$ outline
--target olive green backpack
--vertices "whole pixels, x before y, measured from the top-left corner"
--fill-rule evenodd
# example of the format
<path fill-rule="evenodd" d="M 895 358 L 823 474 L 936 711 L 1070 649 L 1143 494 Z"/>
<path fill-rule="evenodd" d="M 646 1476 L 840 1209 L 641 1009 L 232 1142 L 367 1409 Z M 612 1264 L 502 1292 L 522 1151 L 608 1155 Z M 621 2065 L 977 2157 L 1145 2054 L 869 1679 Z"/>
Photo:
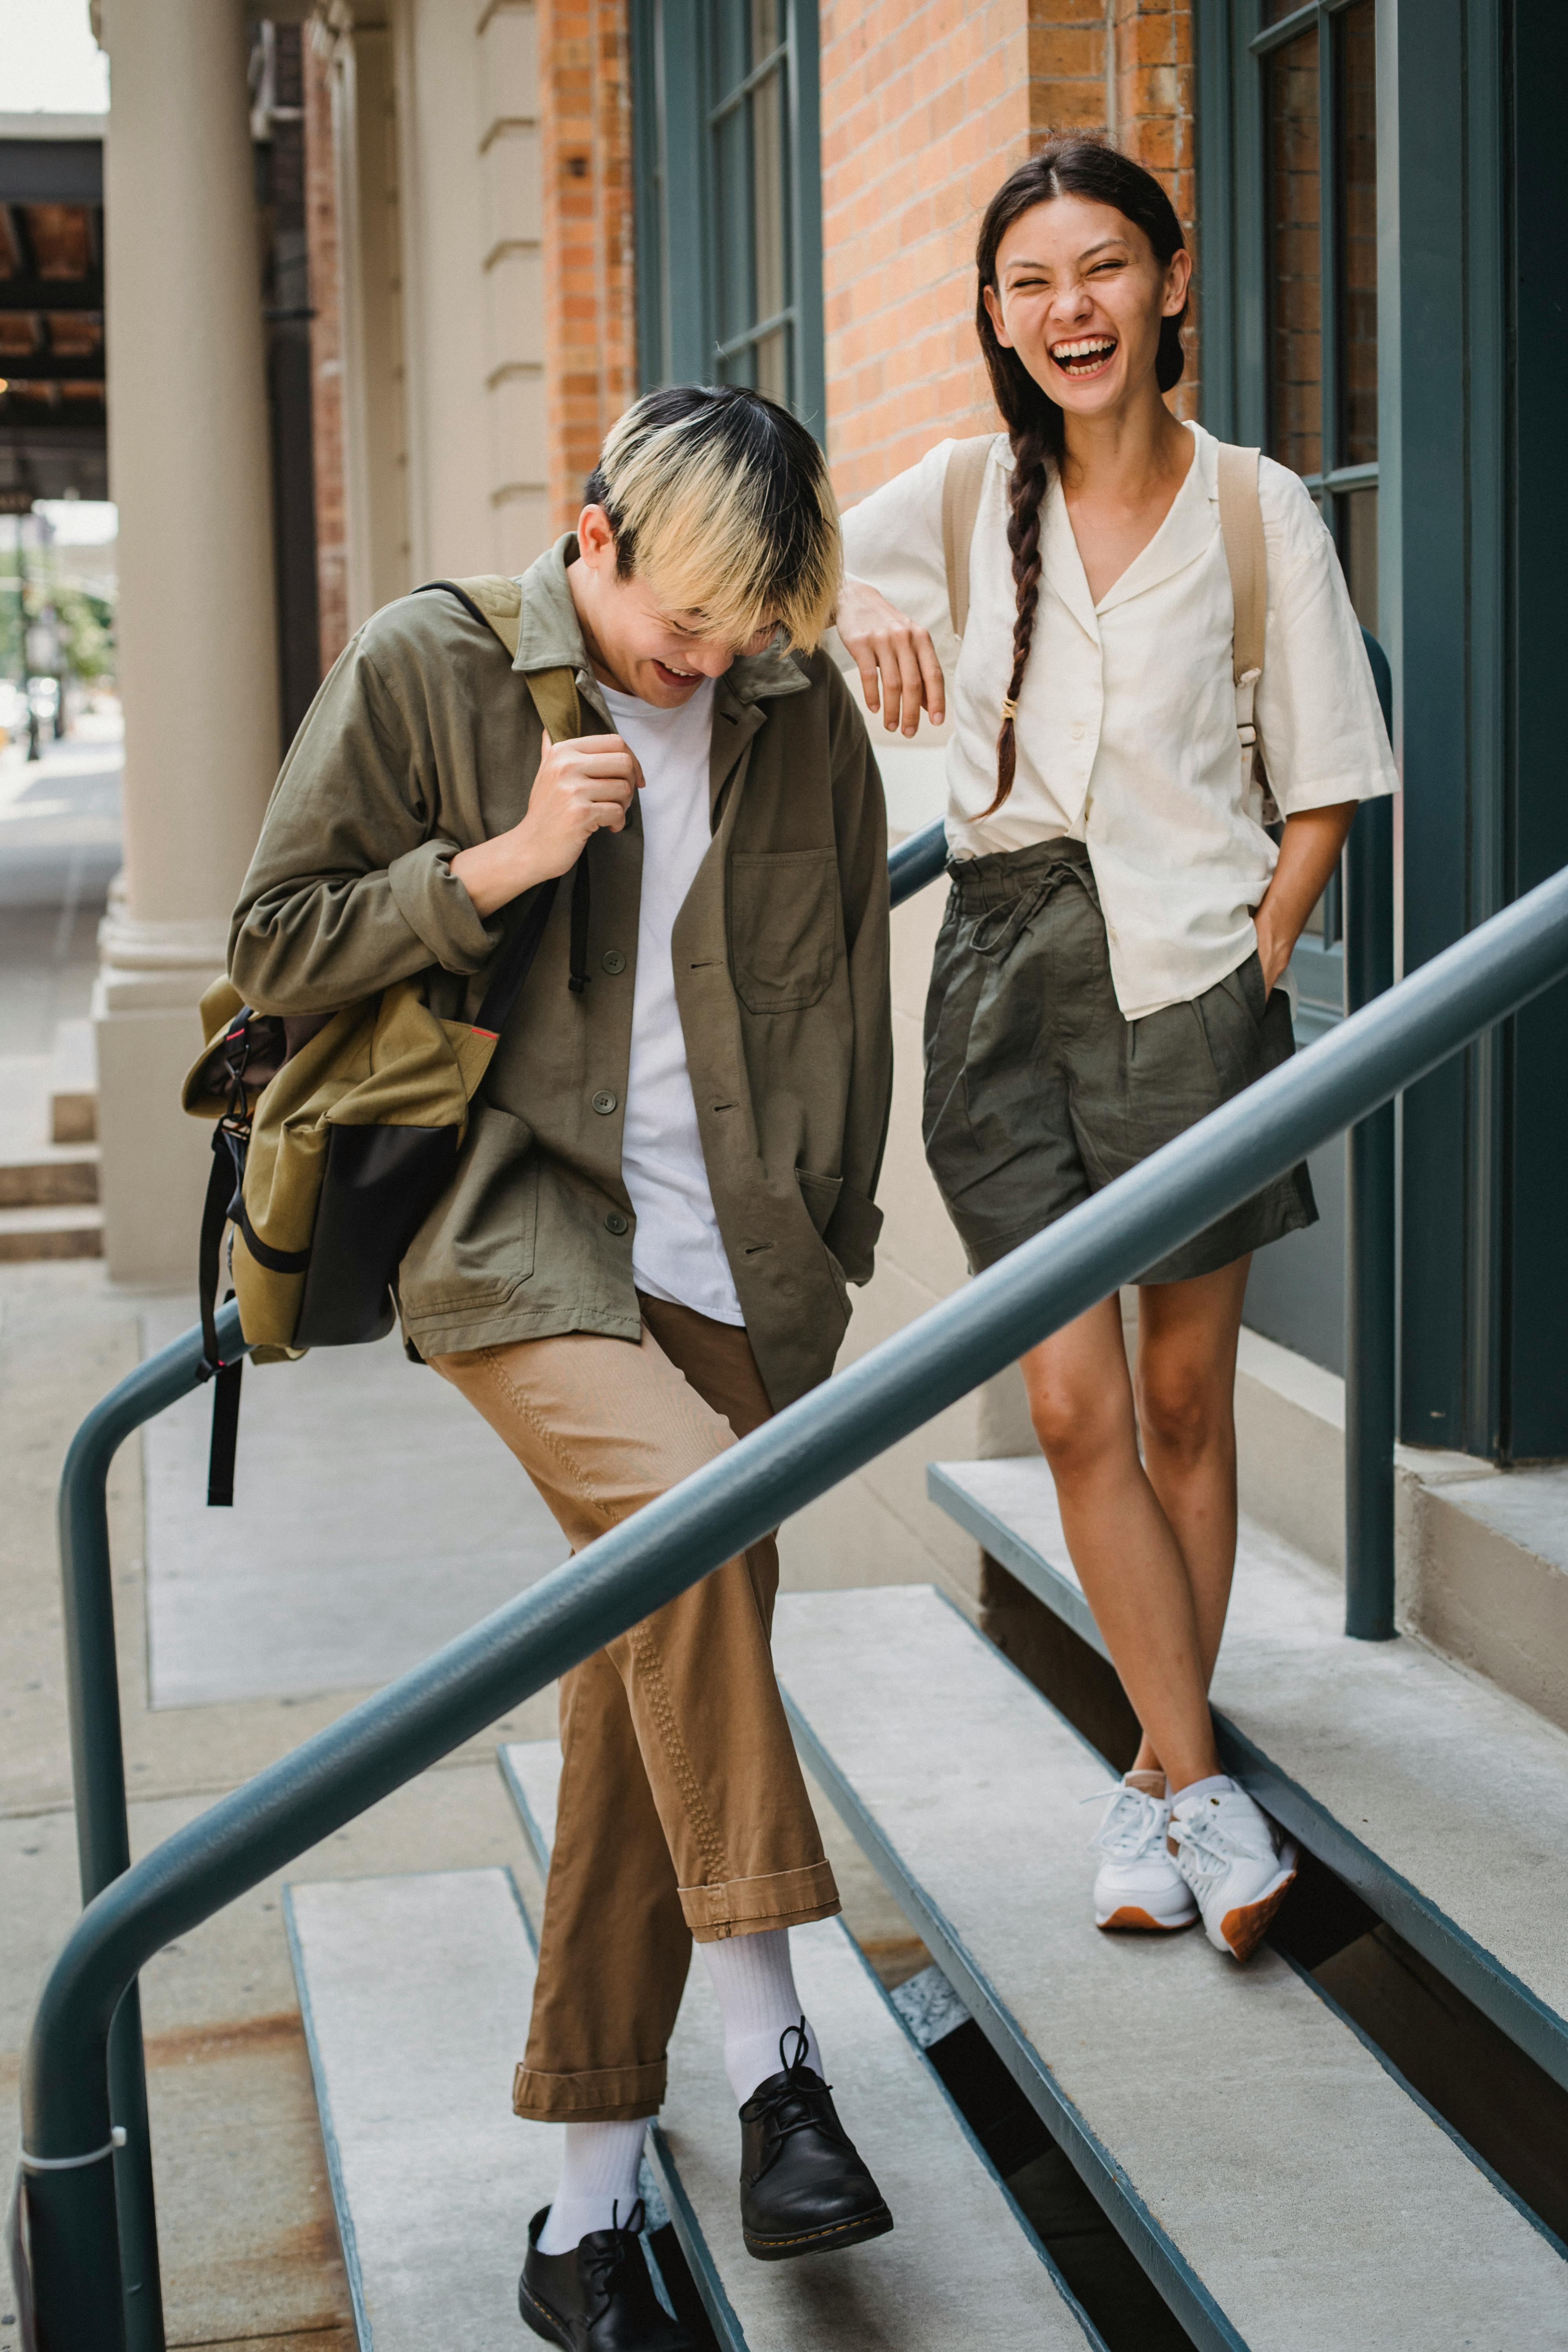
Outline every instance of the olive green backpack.
<path fill-rule="evenodd" d="M 231 1504 L 242 1360 L 223 1364 L 215 1327 L 225 1228 L 233 1227 L 228 1267 L 247 1345 L 261 1361 L 297 1355 L 312 1347 L 374 1342 L 392 1329 L 399 1262 L 453 1177 L 469 1107 L 532 964 L 557 893 L 552 879 L 522 898 L 474 1022 L 438 1018 L 417 975 L 329 1014 L 300 1020 L 253 1011 L 226 977 L 201 999 L 205 1047 L 184 1084 L 184 1108 L 214 1123 L 214 1159 L 202 1225 L 199 1270 L 205 1375 L 216 1381 L 208 1503 Z M 521 596 L 517 581 L 486 577 L 427 584 L 455 593 L 516 658 Z M 583 732 L 574 674 L 563 667 L 522 676 L 542 722 L 557 742 Z M 587 939 L 587 861 L 574 873 L 573 940 Z"/>

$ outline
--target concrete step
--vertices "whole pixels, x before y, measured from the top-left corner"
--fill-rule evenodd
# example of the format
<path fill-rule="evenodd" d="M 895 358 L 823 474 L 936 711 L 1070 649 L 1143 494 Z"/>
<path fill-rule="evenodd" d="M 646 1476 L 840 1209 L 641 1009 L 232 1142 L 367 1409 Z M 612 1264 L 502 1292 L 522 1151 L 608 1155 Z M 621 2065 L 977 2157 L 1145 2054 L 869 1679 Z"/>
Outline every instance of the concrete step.
<path fill-rule="evenodd" d="M 0 1207 L 0 1263 L 96 1257 L 103 1255 L 102 1213 L 94 1205 Z"/>
<path fill-rule="evenodd" d="M 1197 2346 L 1213 2352 L 1323 2352 L 1327 2347 L 1377 2346 L 1380 2352 L 1499 2352 L 1514 2346 L 1568 2348 L 1568 2272 L 1560 2248 L 1396 2075 L 1304 1974 L 1267 1946 L 1244 1970 L 1193 1934 L 1157 1941 L 1099 1936 L 1090 1917 L 1092 1797 L 1109 1783 L 1104 1762 L 956 1610 L 928 1587 L 783 1595 L 775 1619 L 774 1649 L 801 1749 L 950 1979 Z"/>
<path fill-rule="evenodd" d="M 1502 1468 L 1473 1456 L 1403 1445 L 1395 1448 L 1397 1618 L 1400 1625 L 1568 1730 L 1568 1465 L 1545 1463 Z M 1344 1382 L 1335 1375 L 1258 1334 L 1242 1330 L 1235 1391 L 1240 1493 L 1244 1510 L 1313 1559 L 1342 1570 L 1344 1533 Z"/>
<path fill-rule="evenodd" d="M 284 1906 L 360 2352 L 482 2352 L 522 2339 L 516 2294 L 529 2219 L 553 2192 L 559 2148 L 549 2127 L 522 2124 L 511 2115 L 508 2086 L 528 2026 L 533 1954 L 510 1876 L 498 1868 L 290 1885 Z"/>
<path fill-rule="evenodd" d="M 93 1147 L 52 1148 L 37 1154 L 16 1160 L 0 1159 L 0 1208 L 41 1207 L 95 1205 L 99 1199 L 99 1154 Z"/>
<path fill-rule="evenodd" d="M 97 1140 L 97 1063 L 93 1024 L 89 1019 L 63 1021 L 57 1024 L 49 1078 L 51 1137 L 56 1145 L 88 1143 Z"/>
<path fill-rule="evenodd" d="M 738 2132 L 732 2095 L 722 2070 L 721 2019 L 703 1968 L 693 1965 L 670 2052 L 669 2094 L 648 2144 L 668 2206 L 721 2344 L 763 2352 L 835 2352 L 844 2346 L 898 2347 L 898 2352 L 952 2352 L 959 2345 L 984 2345 L 989 2352 L 1079 2352 L 1102 2344 L 1021 2219 L 921 2048 L 840 1921 L 825 1920 L 791 1933 L 797 1987 L 828 2062 L 838 2105 L 896 2217 L 893 2234 L 839 2256 L 760 2264 L 744 2252 L 737 2197 Z M 561 1759 L 553 1741 L 504 1747 L 500 1760 L 537 1863 L 547 1869 Z"/>
<path fill-rule="evenodd" d="M 1231 1612 L 1213 1690 L 1226 1764 L 1265 1807 L 1561 2084 L 1568 2087 L 1568 1948 L 1562 1891 L 1568 1886 L 1568 1736 L 1527 1706 L 1408 1638 L 1373 1644 L 1344 1637 L 1342 1584 L 1288 1542 L 1243 1516 Z M 1068 1556 L 1048 1465 L 1038 1457 L 931 1465 L 928 1492 L 1005 1567 L 1097 1650 L 1107 1654 Z"/>

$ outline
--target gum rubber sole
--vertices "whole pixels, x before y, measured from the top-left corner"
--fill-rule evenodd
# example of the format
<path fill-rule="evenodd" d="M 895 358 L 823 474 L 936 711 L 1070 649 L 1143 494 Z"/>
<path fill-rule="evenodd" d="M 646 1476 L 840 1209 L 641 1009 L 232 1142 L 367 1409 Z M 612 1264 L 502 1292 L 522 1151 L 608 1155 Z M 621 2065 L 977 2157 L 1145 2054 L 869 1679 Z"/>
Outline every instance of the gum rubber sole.
<path fill-rule="evenodd" d="M 1123 1906 L 1104 1919 L 1097 1919 L 1095 1924 L 1101 1932 L 1121 1932 L 1180 1933 L 1197 1924 L 1200 1916 L 1195 1908 L 1184 1917 L 1170 1920 L 1159 1920 L 1138 1906 Z"/>
<path fill-rule="evenodd" d="M 761 2238 L 742 2228 L 747 2252 L 761 2261 L 780 2261 L 816 2252 L 846 2249 L 891 2232 L 895 2223 L 885 2203 L 862 2215 L 821 2229 L 780 2239 Z"/>
<path fill-rule="evenodd" d="M 1226 1912 L 1220 1924 L 1220 1932 L 1231 1955 L 1239 1962 L 1247 1962 L 1257 1950 L 1298 1874 L 1293 1849 L 1290 1864 L 1253 1903 Z"/>

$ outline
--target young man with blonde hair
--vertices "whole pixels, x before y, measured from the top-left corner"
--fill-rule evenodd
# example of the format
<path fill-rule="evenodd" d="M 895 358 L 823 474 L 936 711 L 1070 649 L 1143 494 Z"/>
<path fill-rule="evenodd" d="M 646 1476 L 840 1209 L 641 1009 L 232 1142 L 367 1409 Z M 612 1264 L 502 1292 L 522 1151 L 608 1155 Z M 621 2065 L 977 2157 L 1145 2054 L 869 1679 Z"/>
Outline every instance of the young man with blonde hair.
<path fill-rule="evenodd" d="M 326 683 L 285 765 L 235 920 L 230 972 L 254 1006 L 312 1014 L 423 971 L 437 1010 L 471 1019 L 502 938 L 541 887 L 574 869 L 480 1091 L 454 1182 L 404 1260 L 399 1290 L 406 1335 L 512 1447 L 577 1549 L 707 1462 L 829 1372 L 849 1314 L 846 1284 L 869 1278 L 891 1076 L 885 814 L 863 727 L 819 646 L 839 583 L 838 522 L 820 451 L 793 418 L 752 392 L 681 388 L 643 399 L 609 436 L 577 526 L 523 576 L 516 660 L 457 595 L 426 592 L 394 604 L 362 628 Z M 768 1640 L 779 1567 L 768 1538 L 563 1678 L 563 1775 L 528 2049 L 513 2090 L 518 2113 L 566 2126 L 559 2194 L 531 2222 L 519 2304 L 535 2335 L 582 2352 L 687 2352 L 690 2339 L 656 2303 L 633 2228 L 645 2123 L 664 2096 L 667 2051 L 695 1937 L 718 1994 L 741 2128 L 745 2242 L 763 2260 L 853 2244 L 892 2227 L 875 2184 L 837 2121 L 790 1969 L 788 1928 L 839 1908 L 773 1677 Z M 552 742 L 526 688 L 530 673 L 572 671 L 585 733 Z"/>

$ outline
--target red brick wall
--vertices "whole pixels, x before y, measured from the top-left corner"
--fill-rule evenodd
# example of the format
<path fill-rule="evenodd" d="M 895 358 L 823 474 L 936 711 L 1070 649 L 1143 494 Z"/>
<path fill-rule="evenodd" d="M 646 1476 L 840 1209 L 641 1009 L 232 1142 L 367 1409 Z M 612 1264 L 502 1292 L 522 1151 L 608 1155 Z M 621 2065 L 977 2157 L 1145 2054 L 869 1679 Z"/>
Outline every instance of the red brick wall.
<path fill-rule="evenodd" d="M 582 486 L 609 427 L 634 395 L 636 373 L 628 51 L 624 0 L 542 0 L 538 12 L 544 264 L 548 475 L 553 530 L 571 527 L 580 509 Z"/>
<path fill-rule="evenodd" d="M 340 247 L 330 64 L 307 35 L 302 47 L 305 127 L 307 243 L 312 319 L 310 324 L 311 409 L 321 663 L 323 676 L 336 659 L 348 638 L 347 557 Z"/>
<path fill-rule="evenodd" d="M 1104 0 L 823 0 L 821 25 L 824 255 L 829 453 L 839 497 L 847 503 L 911 462 L 944 434 L 982 431 L 995 421 L 973 331 L 974 237 L 985 202 L 1006 173 L 1054 131 L 1080 128 L 1106 133 L 1164 179 L 1190 236 L 1194 203 L 1190 0 L 1114 0 L 1114 71 L 1108 79 Z M 1189 414 L 1195 374 L 1193 355 L 1178 403 Z"/>

